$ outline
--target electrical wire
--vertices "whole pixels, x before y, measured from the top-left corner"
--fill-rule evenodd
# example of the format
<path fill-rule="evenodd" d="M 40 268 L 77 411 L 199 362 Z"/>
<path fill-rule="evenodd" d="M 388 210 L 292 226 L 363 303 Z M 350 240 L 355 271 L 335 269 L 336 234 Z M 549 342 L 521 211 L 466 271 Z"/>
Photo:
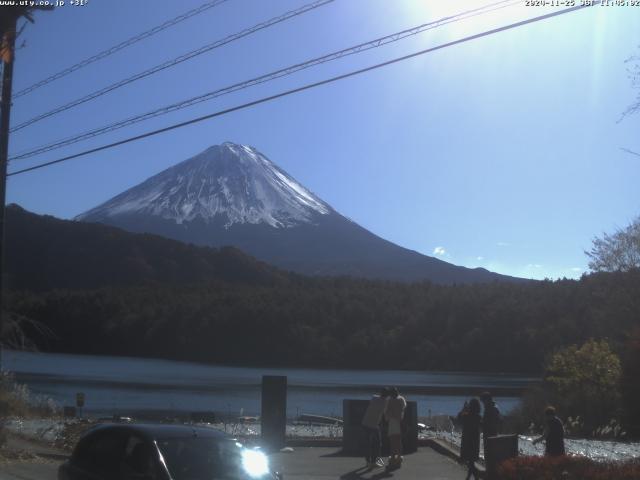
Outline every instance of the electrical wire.
<path fill-rule="evenodd" d="M 138 135 L 115 142 L 90 149 L 71 155 L 12 172 L 6 176 L 12 176 L 43 168 L 87 155 L 119 146 L 207 120 L 241 110 L 324 85 L 336 82 L 413 58 L 439 50 L 526 25 L 600 4 L 598 1 L 593 3 L 580 5 L 506 25 L 422 50 L 390 60 L 302 86 L 209 114 Z"/>
<path fill-rule="evenodd" d="M 120 43 L 83 60 L 25 88 L 17 92 L 13 96 L 14 100 L 34 91 L 39 88 L 68 75 L 97 61 L 107 57 L 138 42 L 192 17 L 202 13 L 223 3 L 229 0 L 214 0 L 203 4 L 198 7 L 171 19 L 151 29 L 134 36 Z"/>
<path fill-rule="evenodd" d="M 443 18 L 408 29 L 318 57 L 241 82 L 172 104 L 104 126 L 84 132 L 78 135 L 55 141 L 15 155 L 10 158 L 11 161 L 28 158 L 92 138 L 162 115 L 198 104 L 225 95 L 284 77 L 305 69 L 378 47 L 451 23 L 494 11 L 520 3 L 520 0 L 503 0 L 488 5 Z"/>
<path fill-rule="evenodd" d="M 49 111 L 27 120 L 12 128 L 9 132 L 13 133 L 47 118 L 97 98 L 122 87 L 171 67 L 175 66 L 210 51 L 260 31 L 323 6 L 336 0 L 317 0 L 297 9 L 292 10 L 216 41 L 181 55 L 171 60 L 167 61 L 96 91 Z"/>

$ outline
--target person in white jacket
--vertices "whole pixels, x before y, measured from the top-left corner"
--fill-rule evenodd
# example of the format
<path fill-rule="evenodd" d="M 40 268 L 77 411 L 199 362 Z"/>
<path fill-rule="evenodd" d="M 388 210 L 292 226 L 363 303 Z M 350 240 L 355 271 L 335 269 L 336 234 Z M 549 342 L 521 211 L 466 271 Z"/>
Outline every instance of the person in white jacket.
<path fill-rule="evenodd" d="M 365 433 L 367 444 L 367 449 L 366 460 L 368 468 L 376 468 L 385 466 L 384 462 L 381 458 L 381 438 L 379 426 L 387 407 L 389 392 L 387 388 L 382 388 L 379 394 L 373 395 L 363 417 L 362 423 Z"/>

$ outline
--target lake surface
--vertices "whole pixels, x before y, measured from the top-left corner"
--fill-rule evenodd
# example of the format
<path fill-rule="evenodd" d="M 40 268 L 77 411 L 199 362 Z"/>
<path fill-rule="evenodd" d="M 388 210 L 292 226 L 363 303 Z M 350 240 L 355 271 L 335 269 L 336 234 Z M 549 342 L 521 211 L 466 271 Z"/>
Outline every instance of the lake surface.
<path fill-rule="evenodd" d="M 76 392 L 84 392 L 86 400 L 85 412 L 94 415 L 123 414 L 144 411 L 164 411 L 180 413 L 198 411 L 212 411 L 233 415 L 259 415 L 261 379 L 263 375 L 286 375 L 288 379 L 287 416 L 294 417 L 301 413 L 342 416 L 342 399 L 368 399 L 379 386 L 394 385 L 410 400 L 418 401 L 418 416 L 445 414 L 452 415 L 458 413 L 466 397 L 487 390 L 505 388 L 519 389 L 536 382 L 537 378 L 511 375 L 425 372 L 384 370 L 380 371 L 231 367 L 152 359 L 24 352 L 4 350 L 2 354 L 3 368 L 14 373 L 18 381 L 28 385 L 32 393 L 53 399 L 59 406 L 74 405 Z M 469 395 L 455 394 L 451 395 L 425 394 L 424 390 L 429 387 L 447 389 L 468 388 Z M 505 414 L 520 402 L 517 396 L 497 396 L 496 400 Z"/>

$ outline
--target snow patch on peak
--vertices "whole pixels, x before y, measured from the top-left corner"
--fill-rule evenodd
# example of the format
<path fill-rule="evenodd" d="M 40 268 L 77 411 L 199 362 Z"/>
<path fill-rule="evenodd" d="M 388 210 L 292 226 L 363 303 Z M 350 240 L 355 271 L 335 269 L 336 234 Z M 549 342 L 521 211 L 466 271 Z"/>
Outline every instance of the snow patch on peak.
<path fill-rule="evenodd" d="M 332 212 L 331 207 L 320 199 L 253 147 L 225 142 L 221 145 L 212 146 L 199 154 L 154 176 L 97 207 L 77 217 L 80 220 L 92 220 L 130 214 L 147 214 L 175 221 L 180 224 L 200 218 L 207 222 L 221 218 L 226 228 L 243 223 L 255 224 L 264 223 L 276 228 L 285 228 L 312 222 L 315 215 L 326 215 Z"/>

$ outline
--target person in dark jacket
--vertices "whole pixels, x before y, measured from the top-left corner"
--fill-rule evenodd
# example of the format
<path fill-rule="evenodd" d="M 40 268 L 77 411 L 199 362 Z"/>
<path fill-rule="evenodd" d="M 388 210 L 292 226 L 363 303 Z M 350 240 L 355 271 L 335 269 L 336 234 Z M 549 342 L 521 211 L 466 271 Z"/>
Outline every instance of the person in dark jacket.
<path fill-rule="evenodd" d="M 478 398 L 473 398 L 467 403 L 466 401 L 462 410 L 458 415 L 458 419 L 462 424 L 462 433 L 460 459 L 466 464 L 468 468 L 466 480 L 469 480 L 472 475 L 476 480 L 480 477 L 475 464 L 479 457 L 481 416 L 480 415 L 481 406 Z"/>
<path fill-rule="evenodd" d="M 390 455 L 388 465 L 389 469 L 400 468 L 403 461 L 402 452 L 403 454 L 402 437 L 402 423 L 407 403 L 404 397 L 400 395 L 397 388 L 391 387 L 389 390 L 389 400 L 385 414 L 388 424 L 388 432 Z"/>
<path fill-rule="evenodd" d="M 564 428 L 561 420 L 557 417 L 555 408 L 549 405 L 545 410 L 546 427 L 542 436 L 534 440 L 533 443 L 536 444 L 545 439 L 545 456 L 560 456 L 565 454 L 564 437 Z"/>
<path fill-rule="evenodd" d="M 484 406 L 484 410 L 482 419 L 483 441 L 486 456 L 487 438 L 498 435 L 501 418 L 500 410 L 499 409 L 489 392 L 483 392 L 480 397 Z"/>

